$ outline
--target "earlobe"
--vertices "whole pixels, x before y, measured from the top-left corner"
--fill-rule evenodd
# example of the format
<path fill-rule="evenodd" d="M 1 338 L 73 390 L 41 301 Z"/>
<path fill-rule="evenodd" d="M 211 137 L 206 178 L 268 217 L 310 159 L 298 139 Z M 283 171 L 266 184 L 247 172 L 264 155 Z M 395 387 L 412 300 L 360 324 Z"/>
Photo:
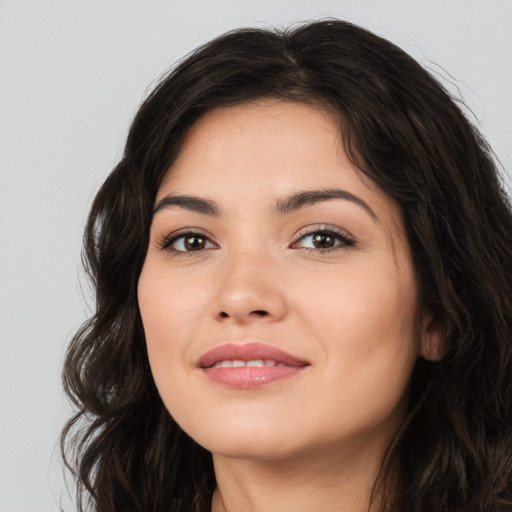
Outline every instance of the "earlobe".
<path fill-rule="evenodd" d="M 421 338 L 420 355 L 425 359 L 431 361 L 438 361 L 443 355 L 444 349 L 443 344 L 445 337 L 445 331 L 442 326 L 440 321 L 430 312 L 425 312 L 422 314 L 421 329 Z"/>

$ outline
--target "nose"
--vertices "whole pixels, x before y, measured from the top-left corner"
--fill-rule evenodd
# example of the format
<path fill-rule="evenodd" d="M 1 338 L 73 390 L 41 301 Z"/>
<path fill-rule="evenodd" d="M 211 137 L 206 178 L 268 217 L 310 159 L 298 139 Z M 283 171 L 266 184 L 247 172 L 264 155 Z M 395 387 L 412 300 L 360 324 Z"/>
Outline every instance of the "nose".
<path fill-rule="evenodd" d="M 219 321 L 242 325 L 257 322 L 273 322 L 281 320 L 286 315 L 287 309 L 285 294 L 279 274 L 278 266 L 268 255 L 256 254 L 246 251 L 232 255 L 225 260 L 217 281 L 218 285 L 216 300 L 214 302 L 214 317 Z"/>

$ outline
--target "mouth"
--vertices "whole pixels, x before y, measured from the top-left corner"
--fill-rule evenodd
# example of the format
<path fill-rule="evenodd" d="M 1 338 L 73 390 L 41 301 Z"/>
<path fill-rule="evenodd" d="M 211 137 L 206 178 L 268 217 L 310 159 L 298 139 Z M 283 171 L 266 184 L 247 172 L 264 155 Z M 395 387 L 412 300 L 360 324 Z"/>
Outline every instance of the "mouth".
<path fill-rule="evenodd" d="M 205 374 L 211 382 L 231 388 L 242 389 L 250 389 L 264 386 L 296 376 L 303 372 L 311 364 L 308 362 L 273 346 L 262 343 L 256 343 L 238 344 L 228 343 L 211 349 L 199 359 L 197 365 Z"/>

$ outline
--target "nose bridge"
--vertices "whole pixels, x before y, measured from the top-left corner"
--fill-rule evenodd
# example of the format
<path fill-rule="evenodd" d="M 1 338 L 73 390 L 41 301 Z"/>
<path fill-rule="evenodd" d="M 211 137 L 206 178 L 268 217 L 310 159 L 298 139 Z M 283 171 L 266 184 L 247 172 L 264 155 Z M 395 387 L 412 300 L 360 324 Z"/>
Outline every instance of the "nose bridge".
<path fill-rule="evenodd" d="M 237 323 L 248 323 L 259 319 L 276 320 L 282 318 L 286 311 L 285 298 L 276 275 L 277 263 L 269 247 L 253 241 L 228 250 L 223 262 L 223 267 L 218 279 L 218 292 L 215 315 L 220 319 L 229 319 Z"/>

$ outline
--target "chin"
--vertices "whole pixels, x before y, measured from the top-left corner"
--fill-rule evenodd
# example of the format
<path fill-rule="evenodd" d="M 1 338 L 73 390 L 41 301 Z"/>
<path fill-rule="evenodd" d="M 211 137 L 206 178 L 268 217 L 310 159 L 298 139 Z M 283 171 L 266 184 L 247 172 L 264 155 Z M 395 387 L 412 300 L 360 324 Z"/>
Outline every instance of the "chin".
<path fill-rule="evenodd" d="M 301 452 L 300 448 L 283 442 L 283 439 L 256 439 L 252 438 L 236 439 L 231 438 L 223 440 L 217 439 L 208 446 L 204 446 L 214 455 L 233 459 L 259 461 L 280 461 L 289 459 Z"/>
<path fill-rule="evenodd" d="M 224 423 L 218 426 L 210 424 L 205 425 L 206 429 L 198 431 L 188 431 L 188 433 L 196 442 L 215 455 L 237 459 L 264 460 L 275 460 L 288 458 L 301 449 L 300 439 L 302 435 L 298 432 L 292 432 L 288 429 L 283 428 L 284 424 L 263 426 L 253 424 L 249 426 L 247 421 Z"/>

